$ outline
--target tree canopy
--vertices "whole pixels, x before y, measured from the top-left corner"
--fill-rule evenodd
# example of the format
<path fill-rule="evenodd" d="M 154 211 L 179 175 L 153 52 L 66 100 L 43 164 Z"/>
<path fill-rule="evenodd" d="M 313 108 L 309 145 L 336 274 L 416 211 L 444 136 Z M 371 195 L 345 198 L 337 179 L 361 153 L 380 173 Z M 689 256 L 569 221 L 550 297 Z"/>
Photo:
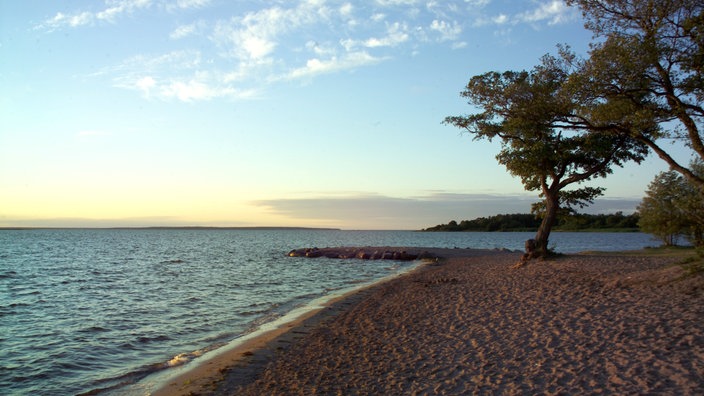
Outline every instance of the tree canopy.
<path fill-rule="evenodd" d="M 602 188 L 584 186 L 568 190 L 567 187 L 611 174 L 613 166 L 621 166 L 628 160 L 639 162 L 643 160 L 647 150 L 643 144 L 625 135 L 616 133 L 594 133 L 579 116 L 581 108 L 580 93 L 569 80 L 577 65 L 574 55 L 567 49 L 563 48 L 559 57 L 547 55 L 530 71 L 491 72 L 472 77 L 462 94 L 470 104 L 482 110 L 471 115 L 447 117 L 444 122 L 463 129 L 474 136 L 474 140 L 500 138 L 502 147 L 496 158 L 511 174 L 520 178 L 527 191 L 538 191 L 543 200 L 543 219 L 535 237 L 537 255 L 547 254 L 548 239 L 551 229 L 561 208 L 584 207 L 604 192 Z"/>
<path fill-rule="evenodd" d="M 676 159 L 662 139 L 667 138 L 684 142 L 695 158 L 704 159 L 704 137 L 702 128 L 704 91 L 704 2 L 697 0 L 567 0 L 568 5 L 579 5 L 586 20 L 586 27 L 594 32 L 596 40 L 592 44 L 588 59 L 584 63 L 579 76 L 575 76 L 576 86 L 582 87 L 581 99 L 584 105 L 580 117 L 593 129 L 617 130 L 645 144 L 671 167 L 704 192 L 704 178 Z"/>

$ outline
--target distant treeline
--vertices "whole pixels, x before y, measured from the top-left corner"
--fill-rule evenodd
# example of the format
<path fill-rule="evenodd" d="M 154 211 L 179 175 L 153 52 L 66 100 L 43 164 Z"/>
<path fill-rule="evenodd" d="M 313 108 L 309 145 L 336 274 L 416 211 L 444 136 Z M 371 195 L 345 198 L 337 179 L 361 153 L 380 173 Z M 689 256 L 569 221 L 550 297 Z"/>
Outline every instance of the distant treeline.
<path fill-rule="evenodd" d="M 442 224 L 421 230 L 425 231 L 536 231 L 542 220 L 531 214 L 501 214 L 493 216 L 477 218 L 473 220 L 463 220 L 459 223 L 453 220 L 446 224 Z M 593 230 L 604 230 L 637 231 L 639 217 L 637 213 L 625 215 L 621 212 L 604 215 L 579 214 L 564 216 L 558 220 L 553 230 L 568 231 Z"/>

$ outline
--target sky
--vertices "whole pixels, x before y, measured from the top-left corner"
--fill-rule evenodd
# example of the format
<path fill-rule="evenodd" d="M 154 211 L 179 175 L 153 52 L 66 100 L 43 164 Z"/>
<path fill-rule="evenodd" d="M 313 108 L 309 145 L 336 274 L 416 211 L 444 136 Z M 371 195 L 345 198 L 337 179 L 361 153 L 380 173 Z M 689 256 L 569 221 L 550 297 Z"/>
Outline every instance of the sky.
<path fill-rule="evenodd" d="M 447 116 L 469 114 L 474 109 L 458 95 L 472 76 L 487 72 L 531 69 L 543 55 L 556 52 L 559 43 L 585 55 L 593 34 L 583 28 L 580 12 L 556 0 L 381 0 L 359 1 L 305 0 L 269 1 L 185 0 L 0 1 L 0 227 L 233 226 L 293 226 L 353 229 L 418 229 L 449 222 L 503 213 L 528 213 L 538 193 L 524 191 L 521 181 L 496 162 L 499 142 L 478 141 L 441 121 Z M 662 161 L 651 157 L 642 165 L 631 164 L 594 184 L 608 190 L 587 212 L 595 213 L 632 212 L 657 173 L 668 169 Z"/>

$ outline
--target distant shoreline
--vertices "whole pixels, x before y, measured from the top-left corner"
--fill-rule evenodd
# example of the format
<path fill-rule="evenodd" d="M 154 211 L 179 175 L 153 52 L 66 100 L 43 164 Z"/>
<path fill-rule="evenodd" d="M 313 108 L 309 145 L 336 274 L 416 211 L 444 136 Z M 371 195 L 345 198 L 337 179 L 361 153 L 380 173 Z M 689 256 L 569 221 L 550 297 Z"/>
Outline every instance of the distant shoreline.
<path fill-rule="evenodd" d="M 206 226 L 151 226 L 139 227 L 123 226 L 121 227 L 0 227 L 0 230 L 310 230 L 333 231 L 339 231 L 342 229 L 336 228 L 293 227 L 265 226 L 239 227 L 228 227 Z"/>

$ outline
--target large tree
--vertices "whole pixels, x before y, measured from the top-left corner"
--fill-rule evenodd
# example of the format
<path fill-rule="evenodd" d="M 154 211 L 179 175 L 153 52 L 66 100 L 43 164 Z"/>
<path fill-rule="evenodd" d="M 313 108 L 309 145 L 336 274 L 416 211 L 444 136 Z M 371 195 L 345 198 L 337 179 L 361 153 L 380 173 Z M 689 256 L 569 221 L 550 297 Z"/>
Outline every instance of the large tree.
<path fill-rule="evenodd" d="M 603 128 L 602 133 L 593 133 L 579 116 L 580 106 L 579 93 L 569 81 L 576 65 L 574 56 L 564 49 L 559 57 L 545 56 L 540 64 L 530 71 L 489 72 L 472 78 L 461 95 L 467 99 L 470 105 L 479 107 L 481 111 L 470 115 L 447 117 L 444 122 L 463 129 L 473 135 L 475 140 L 500 138 L 502 146 L 496 158 L 512 175 L 520 177 L 527 191 L 538 190 L 543 200 L 543 218 L 535 237 L 537 256 L 547 255 L 549 235 L 561 209 L 587 205 L 604 192 L 602 188 L 583 186 L 569 191 L 567 187 L 610 174 L 612 166 L 621 166 L 628 160 L 639 162 L 643 160 L 647 150 L 645 146 L 625 135 Z"/>
<path fill-rule="evenodd" d="M 690 159 L 677 159 L 663 138 L 680 140 L 690 149 L 693 158 L 704 159 L 704 132 L 702 128 L 704 91 L 704 2 L 700 0 L 566 0 L 569 5 L 579 5 L 586 20 L 585 26 L 595 33 L 595 40 L 583 69 L 579 85 L 584 89 L 582 117 L 594 128 L 616 129 L 644 143 L 673 169 L 681 174 L 704 193 L 704 178 L 682 162 Z"/>

